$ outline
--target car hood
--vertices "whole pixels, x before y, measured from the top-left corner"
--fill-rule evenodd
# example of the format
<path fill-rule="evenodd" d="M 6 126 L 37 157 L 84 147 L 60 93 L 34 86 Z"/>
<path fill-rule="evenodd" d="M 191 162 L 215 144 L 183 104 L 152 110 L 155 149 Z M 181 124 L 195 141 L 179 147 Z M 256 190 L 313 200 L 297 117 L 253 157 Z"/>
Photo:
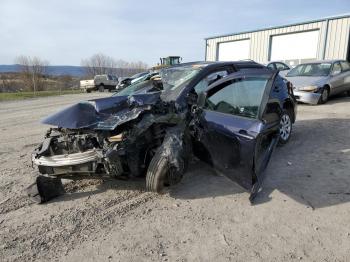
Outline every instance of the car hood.
<path fill-rule="evenodd" d="M 155 93 L 133 95 L 131 96 L 113 96 L 105 98 L 83 101 L 62 110 L 54 114 L 47 117 L 41 121 L 42 123 L 59 127 L 73 129 L 77 129 L 84 128 L 100 130 L 113 130 L 118 126 L 131 120 L 138 118 L 139 115 L 145 111 L 150 110 L 152 105 L 156 104 L 159 100 L 160 92 L 153 92 Z"/>
<path fill-rule="evenodd" d="M 308 76 L 300 76 L 290 77 L 286 76 L 286 79 L 291 82 L 296 89 L 298 89 L 302 87 L 313 85 L 319 86 L 323 86 L 327 80 L 328 77 L 326 76 L 318 76 L 314 77 Z"/>

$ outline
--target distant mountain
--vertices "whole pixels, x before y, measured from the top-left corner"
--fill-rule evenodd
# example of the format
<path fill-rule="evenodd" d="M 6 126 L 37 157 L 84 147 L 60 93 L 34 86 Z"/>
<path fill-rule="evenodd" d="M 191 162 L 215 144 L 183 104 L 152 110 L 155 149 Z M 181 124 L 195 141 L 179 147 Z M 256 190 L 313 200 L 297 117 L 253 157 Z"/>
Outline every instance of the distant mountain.
<path fill-rule="evenodd" d="M 48 70 L 47 74 L 52 76 L 69 75 L 75 77 L 81 77 L 85 75 L 85 72 L 83 67 L 77 66 L 48 66 Z M 20 72 L 19 71 L 19 66 L 17 65 L 0 65 L 0 73 Z"/>

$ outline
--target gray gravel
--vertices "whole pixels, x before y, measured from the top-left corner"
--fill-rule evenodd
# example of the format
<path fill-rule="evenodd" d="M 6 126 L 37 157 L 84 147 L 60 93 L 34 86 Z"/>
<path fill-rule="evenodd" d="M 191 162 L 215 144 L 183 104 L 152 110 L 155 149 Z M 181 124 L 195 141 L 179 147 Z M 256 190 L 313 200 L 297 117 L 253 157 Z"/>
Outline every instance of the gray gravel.
<path fill-rule="evenodd" d="M 298 109 L 298 120 L 294 127 L 294 134 L 289 144 L 276 150 L 267 171 L 263 189 L 256 200 L 256 204 L 251 206 L 248 200 L 249 195 L 229 180 L 215 174 L 211 168 L 199 162 L 193 163 L 183 181 L 164 195 L 158 195 L 144 191 L 144 181 L 108 181 L 90 180 L 72 183 L 67 186 L 69 193 L 43 205 L 32 204 L 24 194 L 24 188 L 30 184 L 38 173 L 31 167 L 30 154 L 33 149 L 42 139 L 47 127 L 38 123 L 41 118 L 79 100 L 105 96 L 109 94 L 91 93 L 93 94 L 69 95 L 0 103 L 0 155 L 1 159 L 0 176 L 0 261 L 206 261 L 348 261 L 350 252 L 350 97 L 338 97 L 325 105 L 315 106 L 300 105 Z"/>

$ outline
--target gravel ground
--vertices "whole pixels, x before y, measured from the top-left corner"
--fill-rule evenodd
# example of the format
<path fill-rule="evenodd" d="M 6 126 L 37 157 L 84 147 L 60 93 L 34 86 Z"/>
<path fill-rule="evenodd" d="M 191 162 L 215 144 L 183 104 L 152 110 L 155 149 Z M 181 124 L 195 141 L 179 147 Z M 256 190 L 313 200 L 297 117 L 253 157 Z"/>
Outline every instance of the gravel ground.
<path fill-rule="evenodd" d="M 0 261 L 201 261 L 349 261 L 350 255 L 350 97 L 339 97 L 322 106 L 298 105 L 298 119 L 294 127 L 294 134 L 288 145 L 277 148 L 267 170 L 263 189 L 257 197 L 255 205 L 250 205 L 247 193 L 225 177 L 215 175 L 211 168 L 200 162 L 192 163 L 182 182 L 162 196 L 144 191 L 144 180 L 128 181 L 109 181 L 89 180 L 67 184 L 68 193 L 46 204 L 40 205 L 31 203 L 25 195 L 24 190 L 35 178 L 37 171 L 31 167 L 30 155 L 32 150 L 42 139 L 47 127 L 38 123 L 41 118 L 79 100 L 109 95 L 94 93 L 34 99 L 22 101 L 0 103 L 0 155 L 1 159 L 0 174 Z"/>

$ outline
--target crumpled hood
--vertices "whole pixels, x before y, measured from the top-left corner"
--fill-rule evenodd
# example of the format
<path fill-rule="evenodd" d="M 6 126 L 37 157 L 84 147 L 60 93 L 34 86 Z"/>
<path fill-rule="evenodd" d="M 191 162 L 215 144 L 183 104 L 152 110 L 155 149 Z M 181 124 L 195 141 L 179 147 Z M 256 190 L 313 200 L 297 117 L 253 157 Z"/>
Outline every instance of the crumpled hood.
<path fill-rule="evenodd" d="M 297 90 L 302 87 L 314 85 L 319 86 L 323 86 L 327 81 L 328 77 L 326 76 L 318 76 L 316 77 L 304 76 L 288 77 L 287 75 L 286 79 L 292 83 L 293 85 Z"/>
<path fill-rule="evenodd" d="M 160 93 L 156 92 L 157 93 L 152 93 L 127 96 L 113 96 L 105 98 L 83 101 L 77 104 L 73 105 L 47 117 L 41 121 L 42 123 L 64 128 L 74 129 L 85 128 L 105 130 L 113 130 L 118 126 L 131 120 L 136 119 L 143 111 L 151 109 L 152 105 L 156 104 L 159 99 Z"/>

